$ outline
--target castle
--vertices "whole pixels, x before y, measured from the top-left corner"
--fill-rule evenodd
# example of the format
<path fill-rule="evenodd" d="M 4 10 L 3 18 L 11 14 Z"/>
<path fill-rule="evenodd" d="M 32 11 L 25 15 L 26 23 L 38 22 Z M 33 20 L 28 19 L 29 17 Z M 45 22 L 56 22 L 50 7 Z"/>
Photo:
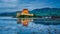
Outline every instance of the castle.
<path fill-rule="evenodd" d="M 18 12 L 16 17 L 19 17 L 21 15 L 32 16 L 33 16 L 33 14 L 29 14 L 29 13 L 28 9 L 23 9 L 23 11 L 22 12 Z"/>

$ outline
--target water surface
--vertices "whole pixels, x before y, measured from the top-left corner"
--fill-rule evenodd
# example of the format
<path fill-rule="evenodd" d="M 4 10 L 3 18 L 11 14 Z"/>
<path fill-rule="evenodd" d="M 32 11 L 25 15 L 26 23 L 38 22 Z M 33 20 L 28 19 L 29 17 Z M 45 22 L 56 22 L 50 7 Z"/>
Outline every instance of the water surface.
<path fill-rule="evenodd" d="M 9 17 L 0 17 L 0 34 L 60 34 L 60 20 L 56 20 L 46 19 L 36 19 L 26 18 L 28 19 L 24 18 L 26 19 L 21 19 Z"/>

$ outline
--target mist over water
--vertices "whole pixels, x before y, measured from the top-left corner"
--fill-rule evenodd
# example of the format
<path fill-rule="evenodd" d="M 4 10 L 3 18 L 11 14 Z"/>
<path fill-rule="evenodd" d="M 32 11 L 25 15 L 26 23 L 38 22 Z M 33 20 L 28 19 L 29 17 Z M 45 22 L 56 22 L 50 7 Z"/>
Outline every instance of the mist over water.
<path fill-rule="evenodd" d="M 0 17 L 0 34 L 59 34 L 60 32 L 60 20 L 56 20 L 46 19 L 41 19 L 39 18 L 40 19 L 35 18 L 37 19 L 25 18 L 26 19 L 21 18 L 21 19 L 9 17 Z"/>

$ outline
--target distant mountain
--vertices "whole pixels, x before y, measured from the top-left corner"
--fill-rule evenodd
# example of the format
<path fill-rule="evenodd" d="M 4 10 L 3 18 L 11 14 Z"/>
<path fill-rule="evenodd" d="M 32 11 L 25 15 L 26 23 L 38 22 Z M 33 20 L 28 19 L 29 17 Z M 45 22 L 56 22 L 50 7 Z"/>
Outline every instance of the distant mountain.
<path fill-rule="evenodd" d="M 16 16 L 16 13 L 18 12 L 7 12 L 3 13 L 0 13 L 0 16 Z"/>
<path fill-rule="evenodd" d="M 34 15 L 41 16 L 60 16 L 60 8 L 44 8 L 40 9 L 35 9 L 31 11 L 28 12 L 34 14 L 36 14 Z M 18 12 L 7 12 L 3 13 L 0 13 L 0 16 L 16 16 L 16 13 Z"/>
<path fill-rule="evenodd" d="M 39 16 L 60 16 L 60 8 L 44 8 L 40 9 L 35 9 L 29 12 L 35 14 Z"/>

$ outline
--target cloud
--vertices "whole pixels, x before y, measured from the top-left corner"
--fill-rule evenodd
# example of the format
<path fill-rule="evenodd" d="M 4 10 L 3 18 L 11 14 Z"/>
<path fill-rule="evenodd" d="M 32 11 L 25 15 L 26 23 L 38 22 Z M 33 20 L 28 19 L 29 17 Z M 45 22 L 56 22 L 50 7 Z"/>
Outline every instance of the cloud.
<path fill-rule="evenodd" d="M 17 5 L 18 7 L 18 0 L 0 0 L 0 11 L 3 12 L 9 12 L 10 10 L 10 12 L 18 10 Z"/>
<path fill-rule="evenodd" d="M 17 6 L 17 4 L 13 4 L 5 3 L 0 3 L 0 8 L 7 7 L 5 8 L 9 7 L 7 8 L 11 7 L 12 8 Z"/>
<path fill-rule="evenodd" d="M 14 3 L 19 1 L 17 0 L 0 0 L 1 2 L 10 3 Z"/>
<path fill-rule="evenodd" d="M 30 10 L 41 8 L 48 7 L 60 7 L 60 3 L 59 0 L 0 0 L 0 11 L 5 12 L 7 12 L 12 11 L 10 12 L 15 11 L 21 10 L 20 11 L 25 8 L 29 9 Z"/>

